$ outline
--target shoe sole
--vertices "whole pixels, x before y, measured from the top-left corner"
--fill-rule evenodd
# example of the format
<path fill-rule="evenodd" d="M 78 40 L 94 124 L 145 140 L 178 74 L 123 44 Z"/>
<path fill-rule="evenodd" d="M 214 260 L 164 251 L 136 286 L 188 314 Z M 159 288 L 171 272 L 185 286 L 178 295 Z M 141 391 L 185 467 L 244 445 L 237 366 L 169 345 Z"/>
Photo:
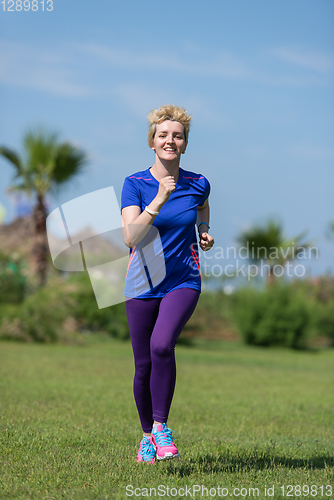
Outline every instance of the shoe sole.
<path fill-rule="evenodd" d="M 179 453 L 177 454 L 172 454 L 171 452 L 167 452 L 169 453 L 166 453 L 164 457 L 163 457 L 156 456 L 157 461 L 158 460 L 162 460 L 167 459 L 177 458 L 179 457 Z"/>

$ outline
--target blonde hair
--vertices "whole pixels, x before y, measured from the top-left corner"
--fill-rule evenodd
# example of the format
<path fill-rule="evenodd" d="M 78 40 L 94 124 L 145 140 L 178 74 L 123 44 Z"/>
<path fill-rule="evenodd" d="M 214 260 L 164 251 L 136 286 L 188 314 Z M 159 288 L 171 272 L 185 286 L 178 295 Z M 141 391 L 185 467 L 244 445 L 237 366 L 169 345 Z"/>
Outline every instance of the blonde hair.
<path fill-rule="evenodd" d="M 190 123 L 192 116 L 187 114 L 186 109 L 173 105 L 168 104 L 160 107 L 161 108 L 153 109 L 147 116 L 149 125 L 148 136 L 148 144 L 152 146 L 154 137 L 156 132 L 156 125 L 160 124 L 166 120 L 177 121 L 183 125 L 184 129 L 185 141 L 187 142 L 189 133 Z"/>

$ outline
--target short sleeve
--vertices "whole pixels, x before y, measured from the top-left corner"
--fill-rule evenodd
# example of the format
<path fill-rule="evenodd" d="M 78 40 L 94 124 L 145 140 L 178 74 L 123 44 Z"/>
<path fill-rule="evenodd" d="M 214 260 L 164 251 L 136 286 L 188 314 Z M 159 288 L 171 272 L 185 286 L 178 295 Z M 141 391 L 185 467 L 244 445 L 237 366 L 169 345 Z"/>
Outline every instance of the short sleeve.
<path fill-rule="evenodd" d="M 199 206 L 202 206 L 204 204 L 210 193 L 211 187 L 209 182 L 205 177 L 204 179 L 204 194 L 202 196 L 201 200 L 199 204 Z"/>
<path fill-rule="evenodd" d="M 133 205 L 141 207 L 142 205 L 141 200 L 141 196 L 140 192 L 138 188 L 133 181 L 128 178 L 125 178 L 125 179 L 122 190 L 121 199 L 121 210 L 125 207 Z"/>

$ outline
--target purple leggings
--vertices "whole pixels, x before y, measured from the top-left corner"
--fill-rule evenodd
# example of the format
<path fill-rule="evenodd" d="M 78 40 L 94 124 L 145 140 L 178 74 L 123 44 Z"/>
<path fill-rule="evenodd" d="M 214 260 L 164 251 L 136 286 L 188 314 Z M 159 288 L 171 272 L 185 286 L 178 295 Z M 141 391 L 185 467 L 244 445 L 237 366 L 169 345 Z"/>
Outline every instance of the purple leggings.
<path fill-rule="evenodd" d="M 126 310 L 135 362 L 134 395 L 143 431 L 147 433 L 151 432 L 154 420 L 163 423 L 167 422 L 174 391 L 176 378 L 175 350 L 175 344 L 185 325 L 194 311 L 199 298 L 200 292 L 189 288 L 180 288 L 170 292 L 162 298 L 132 299 L 126 301 Z"/>

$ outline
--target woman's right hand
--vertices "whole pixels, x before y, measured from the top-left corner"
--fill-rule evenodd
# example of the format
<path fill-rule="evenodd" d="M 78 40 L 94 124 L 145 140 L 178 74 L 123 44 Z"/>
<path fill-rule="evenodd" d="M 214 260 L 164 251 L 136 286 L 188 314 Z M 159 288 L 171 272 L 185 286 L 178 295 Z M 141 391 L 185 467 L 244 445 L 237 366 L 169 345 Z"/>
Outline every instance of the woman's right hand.
<path fill-rule="evenodd" d="M 162 178 L 159 183 L 159 189 L 157 195 L 157 199 L 164 204 L 165 203 L 167 202 L 169 198 L 171 193 L 175 190 L 175 184 L 176 186 L 175 180 L 173 176 L 167 176 L 163 178 Z"/>

